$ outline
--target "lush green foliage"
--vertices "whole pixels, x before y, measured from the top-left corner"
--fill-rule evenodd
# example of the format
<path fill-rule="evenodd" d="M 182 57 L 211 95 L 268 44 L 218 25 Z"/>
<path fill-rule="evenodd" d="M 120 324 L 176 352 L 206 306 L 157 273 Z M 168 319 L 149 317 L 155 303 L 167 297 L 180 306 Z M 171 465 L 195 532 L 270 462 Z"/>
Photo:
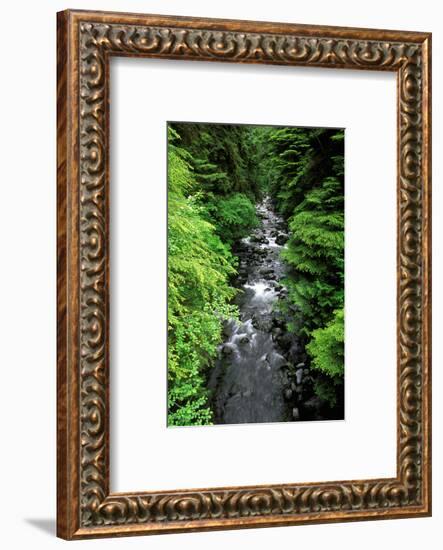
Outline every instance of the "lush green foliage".
<path fill-rule="evenodd" d="M 249 126 L 223 124 L 176 123 L 171 126 L 177 131 L 181 138 L 181 145 L 191 154 L 196 179 L 203 193 L 212 193 L 217 196 L 228 196 L 234 193 L 242 193 L 254 200 L 260 194 L 256 181 L 251 177 L 251 170 L 255 160 L 254 148 L 250 135 L 251 130 Z"/>
<path fill-rule="evenodd" d="M 306 348 L 311 358 L 311 366 L 330 376 L 333 388 L 343 382 L 344 356 L 344 171 L 344 131 L 325 129 L 281 128 L 268 130 L 264 152 L 268 158 L 271 192 L 276 198 L 278 207 L 288 220 L 290 235 L 283 255 L 290 269 L 286 281 L 289 303 L 298 309 L 290 328 L 305 335 Z M 328 395 L 324 381 L 318 387 L 318 394 L 324 397 Z M 329 392 L 329 401 L 335 402 L 335 390 Z"/>
<path fill-rule="evenodd" d="M 284 258 L 291 267 L 291 275 L 288 285 L 290 295 L 294 303 L 299 306 L 304 322 L 305 330 L 309 332 L 318 327 L 324 326 L 331 317 L 333 311 L 343 305 L 344 297 L 344 228 L 343 195 L 340 195 L 342 183 L 336 177 L 328 177 L 323 181 L 321 186 L 306 193 L 305 199 L 296 207 L 289 221 L 289 226 L 291 233 L 287 248 L 284 252 Z"/>
<path fill-rule="evenodd" d="M 207 424 L 211 422 L 212 414 L 207 402 L 204 372 L 215 356 L 220 337 L 222 320 L 235 314 L 230 302 L 236 292 L 229 286 L 228 279 L 234 272 L 234 259 L 228 248 L 217 235 L 214 226 L 205 219 L 205 213 L 198 203 L 197 187 L 189 162 L 189 154 L 174 143 L 178 136 L 170 129 L 170 143 L 168 155 L 169 172 L 168 185 L 168 397 L 169 425 Z"/>
<path fill-rule="evenodd" d="M 261 194 L 255 179 L 251 177 L 254 164 L 254 146 L 250 127 L 236 125 L 177 123 L 172 126 L 181 138 L 180 144 L 186 152 L 199 192 L 199 202 L 205 209 L 207 218 L 215 227 L 216 231 L 223 241 L 231 245 L 237 240 L 247 235 L 259 223 L 255 211 L 255 201 Z"/>
<path fill-rule="evenodd" d="M 306 348 L 312 357 L 312 362 L 313 366 L 327 374 L 339 377 L 343 376 L 344 370 L 344 308 L 336 311 L 332 320 L 323 328 L 316 329 L 311 333 L 312 338 Z"/>
<path fill-rule="evenodd" d="M 291 316 L 287 329 L 297 333 L 308 354 L 311 366 L 318 374 L 315 384 L 316 394 L 334 406 L 343 385 L 344 359 L 344 132 L 340 130 L 284 127 L 270 127 L 211 124 L 176 123 L 169 125 L 168 208 L 168 420 L 170 425 L 211 424 L 212 418 L 206 387 L 208 372 L 216 357 L 223 319 L 237 315 L 232 303 L 235 292 L 230 283 L 235 273 L 236 259 L 230 250 L 237 240 L 248 235 L 258 222 L 254 204 L 268 193 L 288 222 L 289 238 L 282 255 L 289 269 L 285 282 L 288 292 L 286 307 Z"/>
<path fill-rule="evenodd" d="M 258 225 L 255 206 L 253 202 L 245 195 L 241 193 L 238 193 L 225 197 L 218 198 L 213 196 L 209 201 L 208 206 L 208 211 L 212 220 L 214 220 L 219 234 L 225 242 L 232 243 L 241 238 L 245 237 L 250 233 L 251 229 Z"/>

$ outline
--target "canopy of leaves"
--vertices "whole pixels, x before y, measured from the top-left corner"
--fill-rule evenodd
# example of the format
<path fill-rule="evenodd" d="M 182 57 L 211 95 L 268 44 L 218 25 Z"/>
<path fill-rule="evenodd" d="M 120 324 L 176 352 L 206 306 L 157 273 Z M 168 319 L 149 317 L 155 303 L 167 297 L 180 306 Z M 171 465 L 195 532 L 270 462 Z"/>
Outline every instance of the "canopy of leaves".
<path fill-rule="evenodd" d="M 196 179 L 203 193 L 212 193 L 216 195 L 225 196 L 235 193 L 242 193 L 254 199 L 260 194 L 257 183 L 251 174 L 255 159 L 254 147 L 251 141 L 251 126 L 220 124 L 172 123 L 172 128 L 181 136 L 181 145 L 191 156 Z"/>

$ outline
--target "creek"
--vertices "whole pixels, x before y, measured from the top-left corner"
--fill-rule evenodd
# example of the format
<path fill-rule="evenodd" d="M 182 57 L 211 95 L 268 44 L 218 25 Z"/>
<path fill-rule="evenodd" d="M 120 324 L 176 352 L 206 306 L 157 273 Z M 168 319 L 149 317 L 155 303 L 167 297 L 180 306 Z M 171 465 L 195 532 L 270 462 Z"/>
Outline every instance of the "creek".
<path fill-rule="evenodd" d="M 240 313 L 240 320 L 232 319 L 224 324 L 224 340 L 219 347 L 218 357 L 209 379 L 208 385 L 211 392 L 216 424 L 258 423 L 290 421 L 321 418 L 312 387 L 310 372 L 305 366 L 305 356 L 296 336 L 287 332 L 285 315 L 277 307 L 279 299 L 283 299 L 287 292 L 281 281 L 285 274 L 285 266 L 280 257 L 280 253 L 288 237 L 285 222 L 275 211 L 268 196 L 256 207 L 260 224 L 249 237 L 243 239 L 234 250 L 239 259 L 238 275 L 236 283 L 240 290 L 236 300 Z"/>

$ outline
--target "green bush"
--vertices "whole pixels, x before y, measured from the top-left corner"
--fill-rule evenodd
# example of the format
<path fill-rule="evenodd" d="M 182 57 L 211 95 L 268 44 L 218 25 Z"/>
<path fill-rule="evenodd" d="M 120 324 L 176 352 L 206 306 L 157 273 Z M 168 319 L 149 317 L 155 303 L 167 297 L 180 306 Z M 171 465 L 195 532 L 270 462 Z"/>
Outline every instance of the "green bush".
<path fill-rule="evenodd" d="M 196 187 L 195 180 L 189 161 L 189 154 L 176 144 L 178 137 L 171 129 L 168 156 L 168 425 L 191 425 L 211 423 L 212 413 L 208 404 L 208 396 L 205 383 L 205 371 L 212 363 L 217 353 L 217 346 L 221 339 L 221 330 L 223 319 L 235 316 L 235 309 L 230 303 L 236 292 L 228 283 L 228 278 L 235 273 L 235 263 L 231 252 L 216 234 L 214 226 L 205 219 L 205 214 L 195 197 Z"/>
<path fill-rule="evenodd" d="M 314 330 L 311 335 L 311 340 L 307 346 L 307 350 L 312 359 L 312 366 L 318 369 L 332 377 L 342 377 L 344 373 L 344 308 L 336 311 L 333 318 L 325 327 Z"/>
<path fill-rule="evenodd" d="M 231 244 L 237 240 L 247 236 L 253 228 L 258 226 L 258 220 L 254 203 L 245 195 L 240 193 L 221 198 L 213 198 L 208 207 L 211 218 L 215 221 L 217 232 L 224 241 Z"/>
<path fill-rule="evenodd" d="M 290 236 L 287 247 L 283 252 L 283 256 L 290 268 L 288 283 L 289 296 L 293 303 L 298 306 L 304 323 L 304 332 L 309 333 L 314 329 L 324 326 L 330 320 L 334 310 L 343 306 L 344 296 L 344 220 L 342 183 L 337 177 L 327 177 L 319 186 L 306 193 L 303 201 L 295 207 L 293 214 L 289 220 Z"/>
<path fill-rule="evenodd" d="M 288 220 L 289 238 L 282 255 L 288 267 L 285 283 L 288 290 L 287 302 L 283 307 L 293 315 L 287 329 L 297 333 L 309 354 L 311 367 L 319 372 L 315 384 L 315 392 L 333 406 L 343 384 L 344 366 L 344 136 L 343 130 L 298 128 L 279 128 L 268 131 L 265 149 L 271 160 L 267 160 L 271 192 L 274 196 L 279 209 Z"/>

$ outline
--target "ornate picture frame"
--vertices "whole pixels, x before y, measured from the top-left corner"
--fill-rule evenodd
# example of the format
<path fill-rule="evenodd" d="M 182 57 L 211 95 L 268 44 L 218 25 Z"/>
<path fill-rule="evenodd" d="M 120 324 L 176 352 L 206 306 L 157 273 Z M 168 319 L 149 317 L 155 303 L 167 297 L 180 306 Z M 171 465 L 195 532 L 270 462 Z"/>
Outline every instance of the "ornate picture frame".
<path fill-rule="evenodd" d="M 58 14 L 57 190 L 58 310 L 57 535 L 66 539 L 289 525 L 312 523 L 427 516 L 431 513 L 431 158 L 431 35 L 426 33 L 225 20 L 67 10 Z M 109 62 L 112 55 L 237 63 L 273 64 L 312 67 L 392 71 L 397 75 L 398 145 L 397 182 L 397 475 L 392 478 L 276 485 L 225 487 L 144 493 L 110 493 L 109 455 L 110 441 L 109 418 L 109 165 Z"/>

